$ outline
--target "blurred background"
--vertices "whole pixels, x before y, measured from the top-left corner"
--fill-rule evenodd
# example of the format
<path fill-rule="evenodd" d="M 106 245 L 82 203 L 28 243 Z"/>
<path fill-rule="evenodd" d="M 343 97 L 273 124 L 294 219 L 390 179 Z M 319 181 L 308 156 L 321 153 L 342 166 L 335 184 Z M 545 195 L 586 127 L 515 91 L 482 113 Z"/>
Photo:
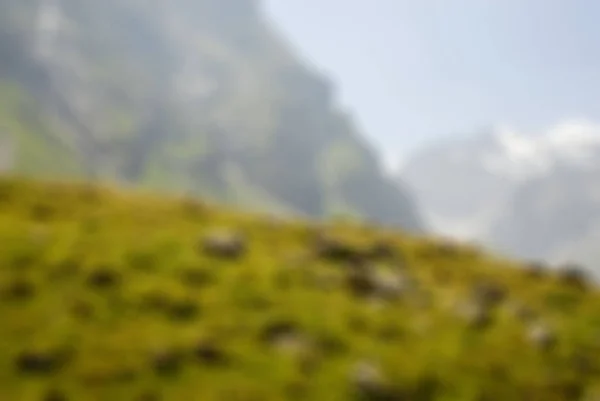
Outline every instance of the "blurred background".
<path fill-rule="evenodd" d="M 573 261 L 600 272 L 600 52 L 600 4 L 592 0 L 421 1 L 295 0 L 147 0 L 2 0 L 0 18 L 0 170 L 7 174 L 104 181 L 169 193 L 185 193 L 253 210 L 314 218 L 344 216 L 397 227 L 416 233 L 436 234 L 476 243 L 511 257 L 559 263 Z"/>

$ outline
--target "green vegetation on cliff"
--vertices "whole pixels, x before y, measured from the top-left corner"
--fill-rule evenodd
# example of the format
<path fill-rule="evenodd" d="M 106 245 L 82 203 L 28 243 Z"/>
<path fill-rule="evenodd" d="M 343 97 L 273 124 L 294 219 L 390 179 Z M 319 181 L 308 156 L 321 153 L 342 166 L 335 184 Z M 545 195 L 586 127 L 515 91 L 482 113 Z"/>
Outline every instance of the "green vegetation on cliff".
<path fill-rule="evenodd" d="M 478 250 L 350 222 L 308 223 L 240 213 L 189 199 L 159 197 L 82 184 L 45 183 L 19 179 L 1 179 L 0 186 L 0 386 L 3 399 L 14 401 L 61 400 L 328 400 L 502 401 L 509 400 L 591 400 L 600 395 L 600 293 L 573 267 L 551 273 L 534 266 L 520 266 L 481 254 Z"/>

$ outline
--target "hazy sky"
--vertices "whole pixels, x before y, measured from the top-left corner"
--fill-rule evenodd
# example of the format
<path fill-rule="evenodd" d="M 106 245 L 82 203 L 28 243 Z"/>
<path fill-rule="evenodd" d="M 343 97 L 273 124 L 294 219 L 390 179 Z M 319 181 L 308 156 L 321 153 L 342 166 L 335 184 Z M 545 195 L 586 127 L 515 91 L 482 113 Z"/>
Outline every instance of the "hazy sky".
<path fill-rule="evenodd" d="M 494 124 L 508 125 L 524 131 L 540 132 L 564 120 L 576 118 L 600 121 L 600 0 L 267 0 L 269 14 L 304 57 L 333 77 L 340 87 L 340 100 L 354 112 L 363 132 L 373 140 L 389 161 L 430 140 L 455 133 L 469 133 Z"/>

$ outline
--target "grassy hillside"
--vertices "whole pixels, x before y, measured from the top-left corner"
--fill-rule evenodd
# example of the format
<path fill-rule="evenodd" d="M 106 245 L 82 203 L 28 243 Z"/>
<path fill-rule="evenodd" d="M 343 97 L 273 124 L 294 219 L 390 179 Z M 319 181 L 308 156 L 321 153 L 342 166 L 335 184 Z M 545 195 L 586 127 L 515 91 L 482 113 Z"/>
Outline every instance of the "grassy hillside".
<path fill-rule="evenodd" d="M 322 225 L 277 220 L 230 211 L 187 199 L 168 199 L 92 186 L 5 179 L 0 180 L 0 387 L 3 400 L 296 400 L 474 400 L 593 400 L 600 388 L 600 296 L 573 268 L 549 274 L 533 266 L 518 266 L 480 254 L 477 250 L 343 222 Z"/>

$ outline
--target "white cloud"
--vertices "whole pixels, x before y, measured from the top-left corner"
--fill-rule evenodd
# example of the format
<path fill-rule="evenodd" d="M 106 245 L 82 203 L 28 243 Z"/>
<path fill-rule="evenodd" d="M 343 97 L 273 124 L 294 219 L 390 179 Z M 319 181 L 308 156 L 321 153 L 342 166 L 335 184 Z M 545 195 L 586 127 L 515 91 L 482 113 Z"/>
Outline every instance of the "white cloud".
<path fill-rule="evenodd" d="M 547 153 L 541 148 L 539 143 L 536 139 L 506 127 L 502 127 L 497 130 L 496 139 L 498 143 L 498 148 L 481 156 L 484 166 L 488 171 L 505 175 L 515 180 L 526 179 L 534 175 L 547 171 L 551 166 L 551 159 Z"/>
<path fill-rule="evenodd" d="M 591 122 L 583 120 L 573 120 L 564 122 L 555 126 L 548 132 L 547 139 L 547 146 L 551 151 L 555 155 L 572 161 L 584 163 L 593 155 L 593 151 L 598 149 L 600 145 L 600 124 L 595 124 Z"/>
<path fill-rule="evenodd" d="M 536 136 L 520 133 L 513 129 L 506 127 L 501 127 L 497 129 L 496 137 L 498 148 L 482 155 L 481 159 L 484 166 L 488 171 L 505 175 L 516 180 L 524 179 L 550 171 L 556 162 L 565 162 L 585 166 L 597 152 L 600 152 L 600 125 L 586 120 L 566 120 L 553 126 Z"/>

